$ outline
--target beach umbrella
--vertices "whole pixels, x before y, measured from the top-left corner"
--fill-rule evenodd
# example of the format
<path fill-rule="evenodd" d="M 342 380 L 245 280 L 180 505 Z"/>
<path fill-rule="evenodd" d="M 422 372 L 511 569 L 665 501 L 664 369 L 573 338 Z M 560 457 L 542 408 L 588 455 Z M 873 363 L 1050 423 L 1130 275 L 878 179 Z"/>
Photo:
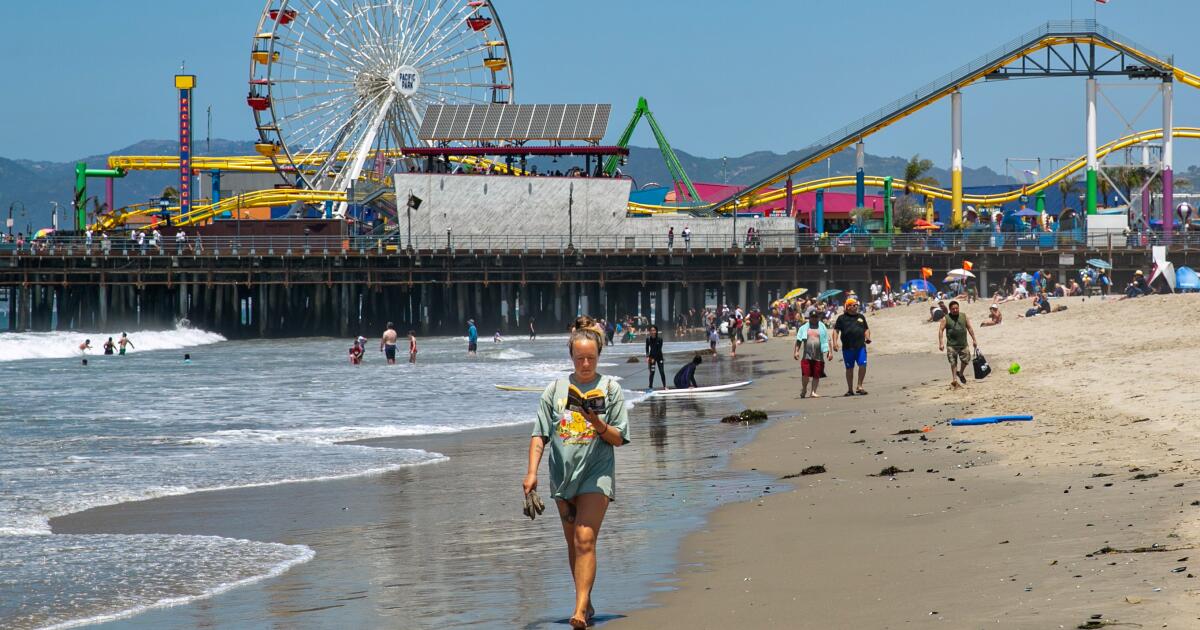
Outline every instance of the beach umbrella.
<path fill-rule="evenodd" d="M 1101 269 L 1108 270 L 1112 269 L 1112 265 L 1104 260 L 1098 259 L 1090 259 L 1086 261 L 1088 265 Z"/>
<path fill-rule="evenodd" d="M 830 289 L 821 292 L 818 296 L 818 300 L 826 300 L 829 298 L 839 295 L 844 291 L 836 289 Z"/>
<path fill-rule="evenodd" d="M 920 292 L 924 292 L 928 294 L 935 294 L 937 291 L 935 285 L 927 280 L 921 279 L 916 279 L 906 282 L 903 286 L 904 291 Z"/>
<path fill-rule="evenodd" d="M 43 238 L 52 234 L 56 231 L 52 228 L 44 228 L 39 230 L 34 234 L 33 239 Z"/>
<path fill-rule="evenodd" d="M 955 269 L 948 272 L 946 281 L 957 280 L 968 278 L 973 278 L 976 276 L 972 272 L 965 269 Z"/>
<path fill-rule="evenodd" d="M 935 230 L 939 229 L 939 226 L 933 223 L 927 221 L 923 219 L 919 219 L 914 222 L 913 229 L 918 230 Z"/>
<path fill-rule="evenodd" d="M 1033 281 L 1033 276 L 1025 272 L 1021 272 L 1014 275 L 1014 281 L 1022 281 L 1029 282 Z"/>
<path fill-rule="evenodd" d="M 795 288 L 783 296 L 782 300 L 792 300 L 801 296 L 807 293 L 807 288 Z"/>

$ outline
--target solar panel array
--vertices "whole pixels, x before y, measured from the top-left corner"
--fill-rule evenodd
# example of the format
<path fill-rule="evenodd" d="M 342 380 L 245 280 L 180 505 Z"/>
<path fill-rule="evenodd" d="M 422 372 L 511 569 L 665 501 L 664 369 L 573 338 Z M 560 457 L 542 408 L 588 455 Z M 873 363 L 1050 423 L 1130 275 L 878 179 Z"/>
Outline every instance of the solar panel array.
<path fill-rule="evenodd" d="M 435 104 L 427 107 L 418 136 L 421 140 L 434 142 L 530 140 L 599 142 L 605 135 L 611 111 L 610 104 L 508 104 L 456 105 Z"/>

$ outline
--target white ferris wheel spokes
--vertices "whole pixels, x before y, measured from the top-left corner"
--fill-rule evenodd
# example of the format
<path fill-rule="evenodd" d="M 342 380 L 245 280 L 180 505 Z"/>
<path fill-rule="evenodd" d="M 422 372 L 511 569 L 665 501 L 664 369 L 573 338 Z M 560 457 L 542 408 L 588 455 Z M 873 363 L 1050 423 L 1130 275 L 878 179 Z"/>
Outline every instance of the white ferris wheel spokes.
<path fill-rule="evenodd" d="M 373 156 L 382 177 L 383 156 L 396 157 L 407 147 L 423 146 L 417 135 L 426 108 L 433 104 L 512 103 L 514 90 L 513 70 L 506 36 L 491 0 L 268 0 L 254 38 L 247 103 L 253 110 L 260 139 L 258 151 L 273 158 L 277 166 L 307 188 L 323 190 L 349 190 Z"/>

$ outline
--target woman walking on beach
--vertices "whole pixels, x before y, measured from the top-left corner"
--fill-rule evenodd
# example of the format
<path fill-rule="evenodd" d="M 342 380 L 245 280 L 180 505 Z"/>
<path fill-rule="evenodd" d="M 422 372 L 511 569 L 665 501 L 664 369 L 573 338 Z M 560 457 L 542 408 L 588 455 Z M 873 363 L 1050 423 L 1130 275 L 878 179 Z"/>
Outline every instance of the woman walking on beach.
<path fill-rule="evenodd" d="M 597 373 L 596 368 L 604 341 L 602 334 L 593 326 L 579 326 L 571 334 L 567 345 L 575 369 L 572 374 L 549 385 L 543 393 L 529 447 L 527 472 L 523 482 L 523 490 L 527 498 L 538 486 L 537 473 L 546 443 L 550 444 L 549 466 L 552 496 L 557 506 L 567 544 L 569 562 L 576 589 L 576 602 L 569 623 L 574 628 L 587 628 L 594 613 L 590 597 L 597 569 L 596 544 L 599 531 L 609 503 L 615 498 L 615 448 L 628 443 L 627 415 L 621 387 L 614 379 Z M 593 400 L 603 401 L 594 407 L 588 403 Z"/>

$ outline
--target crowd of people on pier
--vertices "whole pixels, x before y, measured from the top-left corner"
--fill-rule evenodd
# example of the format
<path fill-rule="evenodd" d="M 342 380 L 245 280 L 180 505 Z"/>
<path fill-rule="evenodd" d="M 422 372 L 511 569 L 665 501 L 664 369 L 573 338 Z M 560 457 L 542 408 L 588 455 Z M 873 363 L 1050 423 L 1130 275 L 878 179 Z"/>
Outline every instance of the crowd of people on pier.
<path fill-rule="evenodd" d="M 148 230 L 131 230 L 127 232 L 128 238 L 127 249 L 131 249 L 145 255 L 152 252 L 161 255 L 171 249 L 171 244 L 156 225 Z M 0 234 L 0 244 L 13 245 L 16 253 L 46 253 L 59 243 L 67 244 L 69 241 L 63 241 L 50 234 L 44 236 L 27 238 L 23 231 L 16 234 Z M 83 247 L 89 252 L 98 249 L 101 254 L 107 255 L 112 252 L 115 240 L 105 231 L 88 229 L 83 232 Z M 176 255 L 187 253 L 203 253 L 202 237 L 198 231 L 191 236 L 180 226 L 172 238 Z M 73 246 L 78 242 L 70 241 Z"/>

